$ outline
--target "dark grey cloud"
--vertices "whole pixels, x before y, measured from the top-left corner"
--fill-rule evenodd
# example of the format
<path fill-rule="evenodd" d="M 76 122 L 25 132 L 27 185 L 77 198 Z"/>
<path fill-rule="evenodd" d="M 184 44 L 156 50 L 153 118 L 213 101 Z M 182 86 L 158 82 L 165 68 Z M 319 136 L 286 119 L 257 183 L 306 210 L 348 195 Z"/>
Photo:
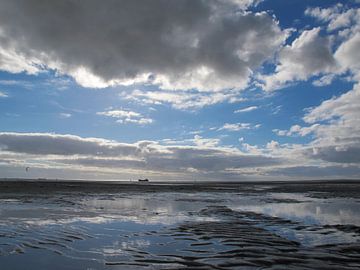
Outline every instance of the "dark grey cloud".
<path fill-rule="evenodd" d="M 172 152 L 171 156 L 166 157 L 166 156 L 161 157 L 157 156 L 150 156 L 148 159 L 149 164 L 153 167 L 161 168 L 162 166 L 176 168 L 176 167 L 187 168 L 193 168 L 204 171 L 212 171 L 223 170 L 227 168 L 239 168 L 258 167 L 274 165 L 281 163 L 280 159 L 273 158 L 260 155 L 241 155 L 237 153 L 230 153 L 223 150 L 213 149 L 205 149 L 190 147 L 169 147 L 168 149 Z"/>
<path fill-rule="evenodd" d="M 56 162 L 67 164 L 93 167 L 119 169 L 124 168 L 128 169 L 145 170 L 163 172 L 184 172 L 189 171 L 201 173 L 222 172 L 228 168 L 234 169 L 245 168 L 270 166 L 271 165 L 279 164 L 281 160 L 262 156 L 256 156 L 236 155 L 228 157 L 222 153 L 216 153 L 216 151 L 211 151 L 211 156 L 194 155 L 189 159 L 177 156 L 176 150 L 170 155 L 164 155 L 160 154 L 147 156 L 145 154 L 142 160 L 110 159 L 88 157 L 84 158 L 64 159 L 56 160 Z M 189 148 L 189 152 L 192 152 Z"/>
<path fill-rule="evenodd" d="M 82 158 L 64 159 L 60 159 L 56 160 L 56 162 L 66 164 L 74 165 L 78 165 L 90 167 L 105 168 L 119 168 L 144 169 L 147 163 L 143 160 L 139 160 L 113 159 L 109 159 L 88 157 L 84 157 Z"/>
<path fill-rule="evenodd" d="M 63 165 L 70 165 L 74 168 L 81 167 L 86 167 L 107 168 L 115 171 L 125 169 L 142 171 L 146 170 L 161 173 L 169 172 L 176 173 L 184 173 L 189 172 L 204 173 L 215 172 L 219 173 L 231 169 L 235 169 L 272 166 L 283 162 L 278 158 L 274 158 L 263 155 L 257 155 L 245 154 L 233 148 L 190 146 L 167 146 L 161 145 L 156 142 L 146 141 L 142 141 L 132 144 L 127 144 L 95 138 L 83 138 L 71 135 L 62 135 L 42 133 L 0 133 L 0 158 L 3 157 L 11 158 L 13 164 L 26 164 L 27 160 L 32 160 L 32 165 L 36 159 L 37 164 L 47 166 L 57 167 Z"/>
<path fill-rule="evenodd" d="M 278 176 L 295 177 L 302 178 L 322 178 L 326 177 L 327 179 L 330 178 L 335 179 L 333 178 L 350 177 L 359 177 L 360 173 L 360 166 L 352 166 L 330 165 L 327 166 L 295 166 L 275 169 L 270 172 L 269 171 L 269 175 Z"/>
<path fill-rule="evenodd" d="M 152 79 L 154 83 L 166 88 L 190 89 L 195 88 L 213 90 L 236 87 L 244 87 L 251 72 L 276 51 L 283 42 L 286 34 L 281 31 L 274 18 L 265 13 L 257 13 L 245 12 L 241 9 L 256 1 L 181 0 L 173 1 L 161 0 L 147 1 L 137 0 L 107 1 L 85 0 L 48 1 L 36 0 L 1 0 L 0 5 L 0 13 L 1 47 L 5 50 L 12 52 L 17 68 L 13 72 L 24 70 L 33 73 L 42 65 L 56 69 L 75 78 L 80 84 L 87 86 L 104 87 L 109 84 L 130 83 Z M 3 68 L 11 71 L 9 58 Z"/>
<path fill-rule="evenodd" d="M 113 178 L 119 175 L 126 178 L 136 175 L 157 175 L 161 180 L 171 176 L 175 179 L 182 179 L 195 176 L 202 179 L 260 179 L 268 177 L 272 179 L 276 176 L 308 178 L 321 177 L 354 177 L 360 175 L 359 159 L 360 149 L 357 145 L 346 148 L 343 143 L 341 146 L 303 147 L 296 149 L 279 149 L 279 153 L 275 152 L 271 155 L 260 149 L 254 152 L 244 153 L 235 148 L 221 147 L 215 144 L 187 146 L 179 145 L 162 145 L 155 141 L 140 141 L 132 144 L 128 144 L 97 138 L 84 138 L 72 135 L 63 135 L 43 133 L 0 133 L 0 162 L 3 167 L 21 167 L 32 166 L 34 173 L 38 170 L 58 170 L 62 168 L 68 172 L 80 172 L 73 175 L 79 175 L 83 172 L 88 171 L 98 172 L 102 174 L 111 174 Z M 315 160 L 319 160 L 318 166 L 312 165 Z"/>
<path fill-rule="evenodd" d="M 360 164 L 360 143 L 357 145 L 341 145 L 335 146 L 337 145 L 322 147 L 317 147 L 313 149 L 306 151 L 306 155 L 311 158 L 319 159 L 330 162 L 341 163 L 356 163 Z"/>
<path fill-rule="evenodd" d="M 21 153 L 35 155 L 85 155 L 108 156 L 120 155 L 125 156 L 135 155 L 141 150 L 138 146 L 126 144 L 114 143 L 106 140 L 94 138 L 83 138 L 72 135 L 58 135 L 46 133 L 8 133 L 0 133 L 0 150 L 17 153 Z"/>

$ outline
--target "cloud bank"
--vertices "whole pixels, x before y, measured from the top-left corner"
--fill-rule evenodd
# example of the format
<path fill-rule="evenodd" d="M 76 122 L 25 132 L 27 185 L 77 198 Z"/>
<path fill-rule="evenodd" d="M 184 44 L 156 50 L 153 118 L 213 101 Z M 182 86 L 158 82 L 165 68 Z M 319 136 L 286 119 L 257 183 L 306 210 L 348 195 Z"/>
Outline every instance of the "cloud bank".
<path fill-rule="evenodd" d="M 328 169 L 333 172 L 333 177 L 339 176 L 354 177 L 360 173 L 359 147 L 351 147 L 339 149 L 330 145 L 324 146 L 315 153 L 313 145 L 282 145 L 274 141 L 268 143 L 266 147 L 262 148 L 243 143 L 243 152 L 234 146 L 219 146 L 219 139 L 203 138 L 197 135 L 192 139 L 181 142 L 171 141 L 140 141 L 130 144 L 98 138 L 84 138 L 79 136 L 44 133 L 11 133 L 1 132 L 0 137 L 0 167 L 5 172 L 17 167 L 17 176 L 20 168 L 30 167 L 32 173 L 41 172 L 42 177 L 46 175 L 54 178 L 54 170 L 59 170 L 65 173 L 71 173 L 71 177 L 75 178 L 85 174 L 93 173 L 91 177 L 96 177 L 100 173 L 104 177 L 118 179 L 130 179 L 141 177 L 145 175 L 155 180 L 189 180 L 198 179 L 209 180 L 272 179 L 279 179 L 288 177 L 296 179 L 318 177 Z M 302 168 L 309 168 L 305 175 Z M 64 177 L 64 175 L 57 173 L 58 177 Z M 24 177 L 29 176 L 24 170 Z M 330 177 L 327 172 L 323 177 Z M 320 160 L 316 166 L 316 160 Z"/>
<path fill-rule="evenodd" d="M 264 155 L 256 155 L 244 153 L 235 148 L 217 146 L 214 141 L 196 136 L 192 139 L 193 145 L 163 145 L 155 141 L 140 141 L 132 144 L 128 144 L 97 138 L 83 138 L 78 136 L 43 133 L 0 133 L 0 158 L 3 164 L 10 166 L 21 167 L 28 166 L 34 168 L 64 168 L 75 171 L 86 171 L 90 169 L 107 172 L 117 176 L 138 177 L 145 174 L 151 174 L 163 179 L 170 176 L 177 176 L 179 180 L 184 180 L 184 175 L 191 178 L 190 173 L 205 177 L 209 175 L 223 176 L 228 174 L 233 178 L 241 177 L 242 171 L 230 174 L 228 170 L 246 169 L 271 166 L 279 163 L 280 159 Z"/>

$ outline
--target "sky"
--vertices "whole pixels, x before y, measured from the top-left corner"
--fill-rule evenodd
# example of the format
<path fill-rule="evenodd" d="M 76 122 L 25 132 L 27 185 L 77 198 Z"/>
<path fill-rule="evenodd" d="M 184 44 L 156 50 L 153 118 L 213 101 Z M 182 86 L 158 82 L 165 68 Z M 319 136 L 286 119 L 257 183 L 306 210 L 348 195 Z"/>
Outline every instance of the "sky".
<path fill-rule="evenodd" d="M 134 0 L 82 1 L 0 0 L 0 177 L 13 178 L 44 178 L 102 180 L 129 180 L 147 177 L 151 180 L 210 181 L 341 179 L 360 178 L 360 1 L 304 0 L 181 0 L 174 1 L 158 0 L 146 1 Z"/>

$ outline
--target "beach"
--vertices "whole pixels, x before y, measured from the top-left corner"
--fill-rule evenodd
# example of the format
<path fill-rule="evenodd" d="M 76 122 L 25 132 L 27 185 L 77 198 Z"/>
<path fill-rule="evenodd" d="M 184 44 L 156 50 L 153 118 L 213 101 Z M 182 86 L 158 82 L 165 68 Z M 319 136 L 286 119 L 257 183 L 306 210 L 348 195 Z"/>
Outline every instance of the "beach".
<path fill-rule="evenodd" d="M 235 183 L 139 183 L 68 181 L 0 181 L 0 269 L 195 269 L 360 269 L 360 183 L 355 181 L 279 182 Z"/>

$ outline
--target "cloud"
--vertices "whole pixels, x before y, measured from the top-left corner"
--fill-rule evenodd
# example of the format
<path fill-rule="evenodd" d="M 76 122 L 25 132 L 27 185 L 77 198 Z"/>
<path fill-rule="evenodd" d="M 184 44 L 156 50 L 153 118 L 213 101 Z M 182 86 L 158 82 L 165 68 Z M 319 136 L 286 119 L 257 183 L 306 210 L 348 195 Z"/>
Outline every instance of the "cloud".
<path fill-rule="evenodd" d="M 1 132 L 0 137 L 0 165 L 4 171 L 15 171 L 11 168 L 23 168 L 28 166 L 32 167 L 32 172 L 41 171 L 44 178 L 48 171 L 49 178 L 63 170 L 67 177 L 75 178 L 80 175 L 95 178 L 111 177 L 125 179 L 147 175 L 153 179 L 172 179 L 183 180 L 196 178 L 207 180 L 213 179 L 222 180 L 251 178 L 262 179 L 270 179 L 274 176 L 304 178 L 331 176 L 328 172 L 333 172 L 333 176 L 355 177 L 359 175 L 359 144 L 349 148 L 340 148 L 338 143 L 337 148 L 332 145 L 315 148 L 313 144 L 301 145 L 281 144 L 275 141 L 270 142 L 263 148 L 242 142 L 243 151 L 231 146 L 220 146 L 220 139 L 204 138 L 197 135 L 192 139 L 181 142 L 173 142 L 169 145 L 154 141 L 140 141 L 130 144 L 98 138 L 83 138 L 78 136 L 43 133 L 9 133 Z M 304 173 L 305 168 L 310 169 Z"/>
<path fill-rule="evenodd" d="M 256 6 L 260 3 L 264 1 L 265 0 L 220 0 L 225 3 L 228 2 L 230 2 L 236 5 L 237 5 L 238 8 L 243 9 L 247 9 L 247 8 L 252 6 Z"/>
<path fill-rule="evenodd" d="M 282 109 L 283 106 L 282 105 L 278 105 L 274 107 L 271 107 L 271 113 L 272 115 L 276 115 L 279 114 L 279 113 Z"/>
<path fill-rule="evenodd" d="M 359 76 L 358 76 L 360 68 L 359 63 L 359 57 L 358 48 L 360 44 L 360 37 L 359 33 L 360 29 L 360 8 L 350 8 L 340 3 L 329 8 L 308 8 L 305 12 L 305 14 L 316 18 L 317 20 L 328 24 L 328 31 L 333 31 L 338 30 L 332 38 L 339 41 L 340 44 L 335 52 L 334 56 L 340 67 L 339 73 L 344 73 L 348 71 L 352 72 L 356 76 L 355 80 L 359 82 Z"/>
<path fill-rule="evenodd" d="M 41 64 L 38 60 L 33 57 L 27 57 L 21 53 L 17 52 L 14 48 L 7 44 L 7 39 L 3 37 L 1 31 L 1 26 L 0 29 L 0 41 L 2 44 L 0 47 L 0 70 L 12 73 L 18 73 L 25 72 L 29 74 L 35 74 L 41 72 Z"/>
<path fill-rule="evenodd" d="M 217 129 L 219 131 L 223 130 L 232 131 L 238 131 L 248 129 L 255 129 L 260 127 L 262 125 L 258 124 L 254 125 L 254 126 L 249 123 L 232 123 L 234 124 L 229 123 L 225 123 L 223 126 Z"/>
<path fill-rule="evenodd" d="M 328 24 L 327 29 L 328 31 L 332 31 L 351 26 L 359 17 L 360 13 L 360 9 L 354 9 L 356 8 L 347 9 L 343 4 L 339 3 L 329 8 L 312 7 L 306 9 L 305 14 L 312 17 L 316 18 L 317 20 Z"/>
<path fill-rule="evenodd" d="M 305 152 L 306 155 L 314 159 L 318 159 L 330 162 L 339 163 L 351 163 L 359 165 L 360 161 L 360 148 L 358 144 L 344 144 L 346 145 L 338 144 L 326 146 L 316 146 L 310 150 Z"/>
<path fill-rule="evenodd" d="M 276 141 L 272 140 L 272 141 L 267 143 L 266 146 L 267 149 L 277 149 L 279 147 L 279 143 Z"/>
<path fill-rule="evenodd" d="M 267 172 L 268 175 L 278 176 L 284 176 L 288 178 L 293 177 L 298 180 L 300 174 L 303 178 L 314 179 L 314 178 L 319 179 L 323 178 L 327 180 L 330 179 L 337 179 L 346 177 L 349 178 L 357 178 L 360 174 L 360 168 L 357 166 L 351 166 L 331 165 L 326 166 L 296 166 L 280 168 L 275 168 Z"/>
<path fill-rule="evenodd" d="M 216 138 L 204 138 L 201 136 L 196 134 L 193 139 L 176 140 L 170 139 L 163 139 L 161 142 L 167 145 L 192 145 L 205 148 L 214 147 L 218 146 L 220 143 L 220 139 Z M 194 132 L 193 132 L 189 134 L 194 134 Z"/>
<path fill-rule="evenodd" d="M 163 145 L 153 141 L 140 141 L 132 144 L 128 144 L 97 138 L 84 138 L 72 135 L 64 135 L 44 133 L 4 133 L 0 134 L 0 159 L 13 166 L 27 166 L 52 169 L 61 168 L 68 170 L 86 170 L 93 169 L 102 171 L 107 170 L 120 175 L 124 172 L 137 175 L 147 173 L 155 173 L 159 176 L 174 175 L 182 176 L 187 172 L 196 172 L 200 175 L 205 175 L 212 173 L 219 175 L 230 169 L 240 169 L 233 177 L 241 175 L 241 168 L 262 167 L 271 166 L 279 163 L 281 159 L 260 155 L 245 154 L 235 148 L 218 146 L 219 140 L 204 138 L 196 135 L 193 140 L 194 146 L 184 145 Z"/>
<path fill-rule="evenodd" d="M 349 71 L 354 75 L 354 79 L 358 81 L 360 81 L 360 54 L 358 49 L 360 45 L 360 34 L 356 32 L 356 34 L 352 36 L 347 40 L 341 44 L 335 54 L 335 57 L 341 65 L 342 67 L 342 71 L 344 72 Z"/>
<path fill-rule="evenodd" d="M 320 36 L 320 27 L 304 31 L 298 38 L 293 41 L 291 45 L 287 45 L 280 50 L 278 60 L 274 74 L 266 75 L 260 75 L 259 78 L 262 83 L 261 85 L 264 90 L 269 91 L 279 89 L 294 81 L 302 80 L 306 80 L 311 76 L 333 72 L 337 70 L 337 64 L 334 58 L 331 50 L 329 38 Z"/>
<path fill-rule="evenodd" d="M 314 159 L 318 159 L 324 161 L 336 163 L 353 163 L 359 166 L 360 162 L 360 135 L 360 123 L 359 119 L 360 111 L 360 89 L 359 84 L 355 84 L 353 89 L 341 95 L 322 102 L 320 105 L 309 109 L 303 118 L 305 126 L 294 125 L 288 130 L 281 130 L 275 129 L 274 132 L 281 136 L 291 136 L 295 135 L 304 136 L 312 134 L 313 140 L 308 144 L 298 148 L 297 152 L 305 157 L 310 161 Z"/>
<path fill-rule="evenodd" d="M 60 112 L 59 117 L 64 119 L 69 118 L 73 115 L 69 113 L 61 113 Z"/>
<path fill-rule="evenodd" d="M 195 135 L 193 141 L 196 146 L 203 147 L 215 147 L 219 145 L 220 141 L 220 139 L 208 138 L 204 138 L 199 135 Z"/>
<path fill-rule="evenodd" d="M 319 87 L 326 86 L 331 84 L 335 77 L 335 74 L 327 74 L 312 82 L 313 85 Z"/>
<path fill-rule="evenodd" d="M 360 88 L 359 84 L 356 84 L 353 89 L 343 94 L 338 97 L 334 97 L 321 103 L 319 106 L 311 108 L 308 112 L 304 117 L 304 121 L 308 123 L 314 123 L 318 121 L 332 120 L 332 119 L 336 120 L 337 117 L 341 117 L 343 121 L 339 121 L 339 118 L 336 122 L 340 124 L 346 124 L 348 126 L 359 123 L 357 117 L 360 112 Z"/>
<path fill-rule="evenodd" d="M 315 131 L 316 139 L 313 143 L 314 147 L 313 152 L 310 154 L 325 160 L 336 160 L 339 162 L 360 162 L 351 156 L 360 156 L 360 135 L 360 123 L 359 119 L 360 111 L 360 89 L 359 84 L 356 84 L 353 89 L 337 97 L 324 101 L 318 106 L 309 110 L 309 111 L 304 117 L 304 121 L 311 124 L 315 123 L 319 124 Z M 332 157 L 330 158 L 328 153 L 332 152 Z"/>
<path fill-rule="evenodd" d="M 93 0 L 88 1 L 44 2 L 39 0 L 23 1 L 3 0 L 0 6 L 0 33 L 2 61 L 0 68 L 9 72 L 17 73 L 25 71 L 33 74 L 45 69 L 54 69 L 60 73 L 72 76 L 81 86 L 100 88 L 121 84 L 126 85 L 146 82 L 157 85 L 164 89 L 174 89 L 187 90 L 195 88 L 202 91 L 218 91 L 231 88 L 243 89 L 247 85 L 252 73 L 282 45 L 287 35 L 286 31 L 281 30 L 276 20 L 265 12 L 253 13 L 244 9 L 260 1 L 227 1 L 221 0 L 199 1 L 180 0 L 175 3 L 159 0 L 148 2 L 133 0 L 100 2 Z"/>
<path fill-rule="evenodd" d="M 250 112 L 251 111 L 257 110 L 259 108 L 256 106 L 249 106 L 251 107 L 247 107 L 242 109 L 235 110 L 234 113 Z"/>
<path fill-rule="evenodd" d="M 336 97 L 324 101 L 317 106 L 307 109 L 303 119 L 304 123 L 291 126 L 289 130 L 284 130 L 274 129 L 273 132 L 280 136 L 304 136 L 311 135 L 312 140 L 308 143 L 303 145 L 279 145 L 279 147 L 270 151 L 271 155 L 275 156 L 279 155 L 296 157 L 303 166 L 312 166 L 314 162 L 323 168 L 328 167 L 330 172 L 333 169 L 340 173 L 345 171 L 348 167 L 350 172 L 354 172 L 353 168 L 359 168 L 360 164 L 360 135 L 360 123 L 359 119 L 360 111 L 360 88 L 359 81 L 360 77 L 359 54 L 357 49 L 360 45 L 360 35 L 353 29 L 357 29 L 357 24 L 351 27 L 348 35 L 343 39 L 335 53 L 334 57 L 340 67 L 338 71 L 339 74 L 349 72 L 355 82 L 352 89 Z M 318 172 L 323 172 L 327 169 L 319 169 Z M 337 74 L 328 74 L 331 78 Z"/>
<path fill-rule="evenodd" d="M 296 135 L 304 137 L 316 131 L 320 124 L 314 124 L 314 125 L 307 127 L 302 127 L 299 125 L 294 125 L 288 130 L 284 130 L 274 129 L 273 132 L 274 132 L 279 136 L 291 136 Z"/>
<path fill-rule="evenodd" d="M 0 92 L 0 98 L 6 98 L 9 96 L 7 94 L 1 91 Z"/>
<path fill-rule="evenodd" d="M 226 101 L 232 103 L 244 101 L 244 98 L 240 98 L 240 92 L 231 90 L 232 91 L 213 92 L 185 91 L 166 91 L 162 90 L 158 91 L 147 91 L 135 90 L 130 93 L 124 92 L 120 95 L 122 99 L 134 101 L 140 104 L 155 104 L 153 105 L 167 104 L 171 105 L 173 108 L 183 110 L 193 110 L 218 103 L 224 102 Z"/>
<path fill-rule="evenodd" d="M 281 48 L 275 62 L 275 71 L 268 74 L 260 74 L 256 76 L 259 81 L 258 85 L 267 91 L 277 90 L 288 86 L 298 81 L 304 81 L 315 76 L 321 77 L 312 82 L 314 86 L 325 86 L 331 84 L 336 77 L 350 72 L 353 76 L 353 81 L 359 81 L 360 77 L 359 54 L 357 49 L 360 45 L 360 8 L 349 8 L 345 5 L 339 3 L 329 8 L 311 7 L 306 9 L 305 14 L 315 18 L 319 21 L 327 25 L 328 36 L 322 31 L 322 27 L 316 27 L 310 30 L 303 31 L 300 36 L 293 41 L 291 45 L 287 45 Z"/>
<path fill-rule="evenodd" d="M 47 133 L 20 133 L 2 132 L 0 135 L 0 149 L 3 151 L 28 154 L 33 155 L 63 155 L 67 156 L 72 155 L 88 155 L 105 156 L 122 155 L 126 156 L 131 155 L 135 155 L 138 150 L 137 146 L 133 145 L 116 143 L 112 141 L 96 138 L 83 138 L 73 135 L 62 135 Z"/>
<path fill-rule="evenodd" d="M 143 117 L 143 115 L 137 112 L 126 110 L 107 110 L 109 111 L 99 112 L 98 111 L 97 115 L 105 116 L 115 118 L 117 119 L 116 122 L 121 124 L 126 123 L 133 123 L 135 124 L 144 125 L 153 123 L 153 119 L 149 118 Z"/>

